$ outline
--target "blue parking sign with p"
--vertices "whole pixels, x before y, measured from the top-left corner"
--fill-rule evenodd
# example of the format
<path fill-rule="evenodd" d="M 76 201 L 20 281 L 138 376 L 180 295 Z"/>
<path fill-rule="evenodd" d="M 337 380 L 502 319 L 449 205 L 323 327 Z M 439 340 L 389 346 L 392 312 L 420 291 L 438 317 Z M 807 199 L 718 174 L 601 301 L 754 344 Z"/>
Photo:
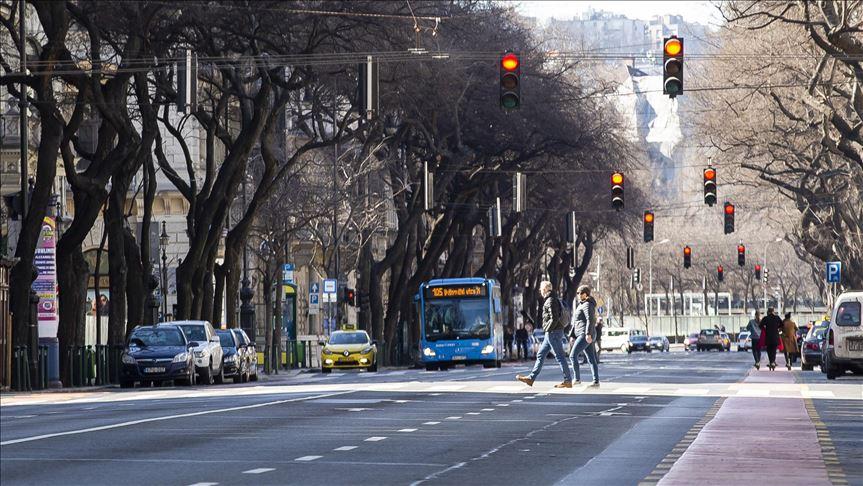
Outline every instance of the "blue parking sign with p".
<path fill-rule="evenodd" d="M 827 283 L 841 283 L 841 262 L 826 262 L 826 277 Z"/>

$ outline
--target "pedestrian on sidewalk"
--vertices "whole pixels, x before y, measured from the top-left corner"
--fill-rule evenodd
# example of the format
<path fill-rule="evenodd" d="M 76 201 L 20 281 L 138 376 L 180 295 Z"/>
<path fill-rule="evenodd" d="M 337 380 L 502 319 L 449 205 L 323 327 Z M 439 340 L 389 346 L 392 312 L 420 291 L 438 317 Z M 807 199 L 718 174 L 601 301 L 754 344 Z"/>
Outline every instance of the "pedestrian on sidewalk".
<path fill-rule="evenodd" d="M 776 315 L 773 307 L 767 309 L 767 315 L 761 321 L 760 325 L 769 361 L 769 367 L 772 372 L 776 367 L 776 351 L 780 344 L 780 339 L 779 332 L 782 327 L 782 320 Z"/>
<path fill-rule="evenodd" d="M 523 361 L 527 360 L 528 356 L 528 344 L 529 336 L 525 324 L 521 324 L 519 328 L 516 330 L 515 335 L 516 348 L 517 352 L 517 357 Z"/>
<path fill-rule="evenodd" d="M 591 367 L 593 379 L 591 386 L 599 386 L 598 362 L 593 343 L 596 337 L 596 301 L 591 295 L 591 290 L 589 286 L 583 285 L 578 288 L 576 306 L 572 314 L 572 324 L 571 337 L 575 338 L 575 342 L 571 350 L 569 357 L 575 373 L 575 384 L 580 383 L 580 368 L 578 360 L 580 354 L 584 352 Z"/>
<path fill-rule="evenodd" d="M 534 367 L 528 376 L 516 375 L 516 379 L 532 387 L 535 380 L 540 373 L 548 352 L 552 351 L 563 373 L 564 381 L 554 387 L 557 388 L 572 388 L 572 380 L 564 349 L 564 332 L 565 324 L 561 318 L 563 311 L 563 303 L 553 294 L 551 281 L 543 281 L 540 285 L 540 294 L 544 300 L 542 314 L 542 326 L 545 333 L 543 341 L 538 350 Z"/>
<path fill-rule="evenodd" d="M 761 331 L 760 327 L 761 315 L 759 310 L 755 310 L 753 319 L 749 321 L 746 328 L 750 334 L 751 344 L 752 342 L 751 349 L 755 363 L 754 365 L 756 369 L 760 369 L 761 355 Z"/>
<path fill-rule="evenodd" d="M 794 360 L 799 351 L 797 343 L 797 333 L 798 327 L 795 322 L 791 319 L 791 313 L 786 313 L 782 326 L 782 338 L 787 369 L 790 371 Z"/>
<path fill-rule="evenodd" d="M 513 334 L 512 326 L 508 325 L 504 329 L 504 341 L 505 355 L 507 359 L 512 359 Z"/>

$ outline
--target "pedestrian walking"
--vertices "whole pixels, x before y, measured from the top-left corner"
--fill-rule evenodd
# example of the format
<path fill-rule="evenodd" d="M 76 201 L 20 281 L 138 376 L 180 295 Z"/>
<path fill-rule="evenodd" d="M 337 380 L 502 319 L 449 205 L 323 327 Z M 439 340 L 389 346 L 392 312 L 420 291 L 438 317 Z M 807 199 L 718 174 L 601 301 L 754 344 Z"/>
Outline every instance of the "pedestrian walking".
<path fill-rule="evenodd" d="M 773 307 L 767 309 L 767 315 L 761 320 L 760 324 L 762 336 L 767 352 L 769 363 L 769 367 L 772 372 L 776 367 L 776 353 L 777 349 L 780 345 L 780 339 L 779 332 L 782 327 L 782 320 L 776 315 Z"/>
<path fill-rule="evenodd" d="M 602 334 L 604 327 L 604 323 L 602 317 L 597 317 L 595 346 L 596 358 L 597 364 L 601 363 L 601 355 L 602 349 L 601 345 L 602 341 Z"/>
<path fill-rule="evenodd" d="M 528 345 L 529 335 L 527 330 L 524 324 L 521 324 L 519 328 L 515 331 L 515 340 L 517 353 L 517 357 L 523 361 L 527 360 L 528 356 Z"/>
<path fill-rule="evenodd" d="M 798 327 L 795 322 L 791 319 L 791 313 L 786 313 L 785 318 L 782 324 L 782 339 L 784 347 L 784 353 L 786 362 L 786 366 L 789 371 L 791 370 L 791 366 L 796 356 L 799 351 L 797 343 L 797 333 Z"/>
<path fill-rule="evenodd" d="M 511 326 L 507 325 L 504 329 L 504 341 L 505 355 L 508 359 L 512 359 L 512 349 L 514 336 L 513 331 Z"/>
<path fill-rule="evenodd" d="M 759 310 L 755 310 L 753 319 L 749 321 L 746 328 L 750 335 L 751 342 L 752 344 L 751 349 L 755 363 L 754 365 L 756 369 L 760 369 L 761 353 L 761 349 L 760 345 L 761 339 L 761 329 L 760 327 L 761 315 Z"/>
<path fill-rule="evenodd" d="M 579 354 L 584 353 L 591 367 L 593 377 L 592 386 L 599 386 L 598 362 L 593 343 L 596 337 L 596 301 L 591 295 L 591 290 L 589 286 L 583 285 L 577 289 L 577 300 L 572 315 L 572 324 L 571 337 L 576 339 L 570 353 L 570 357 L 575 375 L 575 384 L 580 383 L 580 367 L 578 361 Z"/>
<path fill-rule="evenodd" d="M 572 388 L 572 380 L 564 349 L 564 330 L 565 324 L 561 318 L 563 311 L 563 303 L 553 294 L 551 281 L 543 281 L 540 285 L 540 294 L 544 300 L 542 312 L 542 327 L 545 332 L 543 341 L 537 352 L 536 360 L 533 368 L 528 376 L 516 375 L 516 379 L 532 387 L 535 380 L 540 373 L 548 352 L 552 351 L 563 373 L 564 380 L 554 388 Z"/>

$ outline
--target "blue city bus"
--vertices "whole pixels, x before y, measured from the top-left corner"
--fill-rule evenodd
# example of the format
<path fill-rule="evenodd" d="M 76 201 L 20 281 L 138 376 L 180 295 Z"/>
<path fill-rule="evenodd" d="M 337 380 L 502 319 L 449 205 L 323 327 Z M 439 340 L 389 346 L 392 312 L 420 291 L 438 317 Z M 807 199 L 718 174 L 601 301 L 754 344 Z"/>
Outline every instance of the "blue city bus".
<path fill-rule="evenodd" d="M 503 356 L 503 334 L 501 296 L 500 285 L 494 279 L 474 278 L 450 278 L 431 280 L 420 285 L 419 293 L 415 296 L 420 323 L 420 356 L 427 370 L 445 369 L 456 364 L 482 364 L 487 368 L 499 367 Z"/>

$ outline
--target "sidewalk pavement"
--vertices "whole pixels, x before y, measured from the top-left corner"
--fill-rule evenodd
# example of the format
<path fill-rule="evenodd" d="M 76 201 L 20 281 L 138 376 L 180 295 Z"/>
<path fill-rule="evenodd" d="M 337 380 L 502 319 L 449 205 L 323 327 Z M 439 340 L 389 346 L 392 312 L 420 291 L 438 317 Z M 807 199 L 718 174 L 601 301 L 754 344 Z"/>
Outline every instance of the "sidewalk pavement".
<path fill-rule="evenodd" d="M 806 406 L 805 398 L 727 397 L 716 412 L 658 483 L 664 486 L 700 484 L 704 485 L 778 483 L 785 485 L 821 485 L 840 484 L 831 479 L 824 459 L 818 433 Z M 743 382 L 749 384 L 794 384 L 794 376 L 783 367 L 772 372 L 763 367 L 761 371 L 751 370 Z M 672 462 L 667 458 L 663 463 Z"/>

